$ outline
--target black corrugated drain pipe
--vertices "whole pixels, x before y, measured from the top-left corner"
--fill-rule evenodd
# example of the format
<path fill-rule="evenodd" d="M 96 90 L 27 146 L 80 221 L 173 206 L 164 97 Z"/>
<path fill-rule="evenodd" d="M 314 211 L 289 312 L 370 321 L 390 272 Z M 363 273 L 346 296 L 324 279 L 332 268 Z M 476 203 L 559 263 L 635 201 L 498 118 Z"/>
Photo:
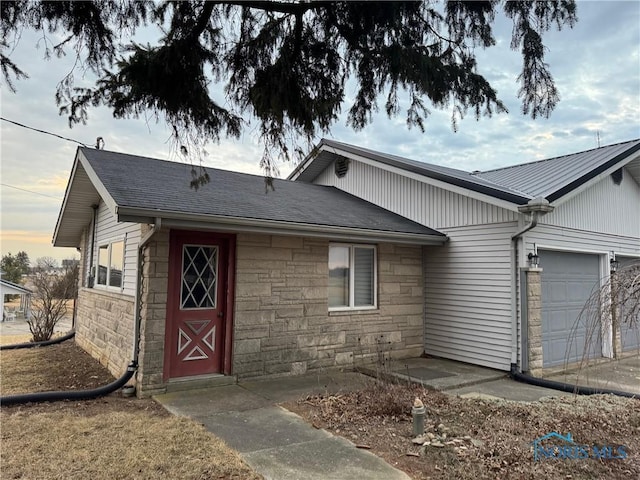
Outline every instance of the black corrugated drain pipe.
<path fill-rule="evenodd" d="M 6 350 L 10 350 L 31 348 L 40 347 L 58 344 L 70 339 L 75 336 L 75 330 L 72 330 L 63 336 L 52 339 L 46 341 L 36 342 L 27 342 L 15 344 L 4 345 L 0 345 L 0 351 Z"/>
<path fill-rule="evenodd" d="M 516 364 L 511 364 L 511 370 L 510 375 L 514 380 L 533 385 L 581 395 L 610 394 L 623 397 L 640 399 L 640 394 L 618 390 L 601 388 L 589 387 L 576 385 L 534 377 L 518 371 Z"/>
<path fill-rule="evenodd" d="M 110 384 L 90 390 L 68 391 L 55 391 L 13 395 L 0 397 L 0 406 L 7 406 L 19 404 L 29 403 L 50 402 L 64 400 L 85 400 L 94 399 L 111 393 L 123 387 L 131 378 L 137 369 L 137 363 L 131 362 L 127 368 L 125 374 Z"/>
<path fill-rule="evenodd" d="M 60 391 L 23 394 L 0 397 L 0 406 L 6 406 L 26 403 L 49 402 L 65 400 L 85 400 L 94 399 L 111 393 L 123 387 L 132 378 L 138 367 L 140 324 L 141 317 L 139 312 L 140 302 L 142 268 L 142 258 L 143 250 L 146 244 L 151 238 L 161 227 L 161 219 L 156 217 L 154 226 L 141 240 L 138 246 L 138 270 L 134 312 L 134 337 L 133 358 L 127 368 L 126 373 L 110 384 L 90 390 L 72 391 Z"/>

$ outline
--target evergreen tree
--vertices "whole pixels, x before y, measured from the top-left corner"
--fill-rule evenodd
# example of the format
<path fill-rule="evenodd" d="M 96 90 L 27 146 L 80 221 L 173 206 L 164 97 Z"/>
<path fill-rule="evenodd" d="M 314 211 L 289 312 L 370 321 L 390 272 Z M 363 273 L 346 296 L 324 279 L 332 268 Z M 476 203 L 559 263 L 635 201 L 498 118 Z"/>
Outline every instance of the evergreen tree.
<path fill-rule="evenodd" d="M 20 284 L 22 279 L 22 275 L 28 273 L 30 268 L 30 263 L 29 258 L 26 252 L 20 251 L 15 256 L 10 253 L 4 255 L 0 261 L 0 270 L 2 270 L 2 278 L 13 283 Z"/>
<path fill-rule="evenodd" d="M 384 108 L 389 117 L 405 113 L 408 126 L 423 129 L 430 107 L 451 110 L 453 127 L 469 111 L 476 117 L 507 111 L 494 88 L 477 70 L 475 49 L 495 46 L 492 25 L 499 10 L 513 21 L 511 48 L 521 52 L 523 61 L 519 79 L 523 114 L 547 117 L 560 99 L 544 56 L 543 34 L 553 27 L 573 26 L 577 19 L 575 0 L 539 1 L 397 1 L 393 2 L 275 1 L 118 1 L 97 0 L 84 2 L 64 1 L 1 1 L 0 61 L 5 81 L 10 88 L 28 74 L 9 57 L 13 42 L 25 27 L 62 35 L 64 40 L 51 48 L 54 54 L 76 51 L 82 66 L 91 70 L 100 78 L 93 88 L 75 88 L 72 74 L 59 82 L 56 99 L 70 125 L 87 122 L 89 106 L 107 105 L 116 118 L 133 117 L 149 112 L 165 119 L 173 128 L 175 144 L 184 155 L 195 155 L 202 139 L 218 139 L 222 136 L 238 137 L 248 125 L 247 120 L 256 120 L 265 149 L 262 165 L 269 175 L 274 153 L 289 159 L 289 144 L 300 145 L 300 140 L 314 141 L 318 133 L 327 133 L 344 106 L 348 109 L 348 122 L 355 130 L 365 127 L 378 107 L 378 97 L 384 96 Z M 163 35 L 156 45 L 141 45 L 129 40 L 137 28 L 152 23 L 163 25 Z M 356 93 L 352 104 L 345 105 L 345 90 L 348 80 Z M 211 81 L 224 86 L 225 98 L 213 98 Z M 205 175 L 194 179 L 195 186 L 208 180 Z"/>

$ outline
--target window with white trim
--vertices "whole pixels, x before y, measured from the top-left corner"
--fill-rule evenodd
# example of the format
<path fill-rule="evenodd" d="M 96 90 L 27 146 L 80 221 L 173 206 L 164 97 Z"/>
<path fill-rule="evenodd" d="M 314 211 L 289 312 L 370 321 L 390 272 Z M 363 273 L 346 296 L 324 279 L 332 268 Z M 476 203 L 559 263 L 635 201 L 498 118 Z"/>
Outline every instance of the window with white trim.
<path fill-rule="evenodd" d="M 124 258 L 124 241 L 118 241 L 99 246 L 98 259 L 98 269 L 96 277 L 96 284 L 121 289 L 123 282 Z"/>
<path fill-rule="evenodd" d="M 377 280 L 376 257 L 376 249 L 374 245 L 342 244 L 329 244 L 329 267 L 328 304 L 330 310 L 375 308 L 377 303 L 377 293 L 376 284 Z"/>

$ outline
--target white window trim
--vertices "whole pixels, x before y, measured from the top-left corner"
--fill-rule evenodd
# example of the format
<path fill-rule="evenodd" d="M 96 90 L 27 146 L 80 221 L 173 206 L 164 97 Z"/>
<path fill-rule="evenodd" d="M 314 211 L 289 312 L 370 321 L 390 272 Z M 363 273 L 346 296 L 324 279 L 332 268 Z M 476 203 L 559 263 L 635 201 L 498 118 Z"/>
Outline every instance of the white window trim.
<path fill-rule="evenodd" d="M 95 260 L 95 265 L 96 271 L 94 277 L 93 288 L 110 291 L 119 292 L 123 292 L 124 288 L 126 247 L 126 235 L 125 237 L 111 240 L 98 244 L 97 257 Z M 113 244 L 118 243 L 123 242 L 123 255 L 121 277 L 121 283 L 120 287 L 117 287 L 109 285 L 111 270 L 111 257 Z M 106 284 L 102 284 L 98 283 L 100 262 L 100 248 L 107 246 L 108 255 L 107 266 Z"/>
<path fill-rule="evenodd" d="M 344 247 L 349 248 L 349 306 L 343 306 L 329 307 L 328 312 L 334 312 L 376 310 L 378 309 L 377 297 L 378 289 L 378 273 L 377 250 L 377 246 L 372 244 L 343 243 L 331 242 L 328 247 Z M 373 250 L 373 268 L 374 272 L 373 285 L 373 305 L 367 306 L 354 306 L 355 298 L 355 290 L 354 286 L 355 282 L 355 256 L 353 253 L 353 248 L 364 248 Z"/>

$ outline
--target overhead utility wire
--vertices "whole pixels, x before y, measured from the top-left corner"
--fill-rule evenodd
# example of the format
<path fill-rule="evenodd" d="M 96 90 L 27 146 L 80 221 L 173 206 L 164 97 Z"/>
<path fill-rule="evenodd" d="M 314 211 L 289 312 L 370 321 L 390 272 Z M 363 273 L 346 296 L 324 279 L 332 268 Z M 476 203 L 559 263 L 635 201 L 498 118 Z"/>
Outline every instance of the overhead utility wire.
<path fill-rule="evenodd" d="M 57 197 L 26 189 L 18 187 L 4 183 L 0 183 L 0 185 L 29 193 L 30 193 L 56 199 L 56 200 L 60 200 L 60 197 Z"/>
<path fill-rule="evenodd" d="M 89 147 L 85 143 L 66 137 L 50 132 L 19 123 L 15 121 L 7 119 L 3 117 L 0 117 L 1 120 L 8 122 L 21 127 L 41 133 L 49 135 L 68 141 L 79 144 L 84 147 Z"/>

